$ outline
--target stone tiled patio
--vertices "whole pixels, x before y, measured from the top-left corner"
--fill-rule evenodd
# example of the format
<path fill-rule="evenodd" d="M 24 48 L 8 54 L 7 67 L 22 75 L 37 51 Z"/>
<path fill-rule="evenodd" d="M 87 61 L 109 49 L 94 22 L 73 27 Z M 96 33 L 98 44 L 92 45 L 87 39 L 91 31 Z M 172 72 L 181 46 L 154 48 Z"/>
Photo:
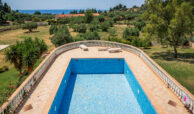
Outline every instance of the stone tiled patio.
<path fill-rule="evenodd" d="M 37 114 L 48 113 L 48 111 L 51 105 L 58 87 L 65 71 L 71 58 L 125 58 L 125 59 L 136 77 L 142 87 L 153 105 L 158 112 L 158 113 L 175 114 L 187 114 L 188 112 L 184 107 L 184 106 L 175 94 L 169 89 L 167 87 L 160 79 L 139 57 L 132 53 L 125 51 L 118 53 L 109 53 L 106 51 L 98 51 L 98 47 L 89 47 L 89 51 L 85 51 L 85 52 L 80 49 L 74 49 L 64 53 L 59 56 L 58 57 L 53 63 L 45 74 L 43 78 L 34 91 L 27 100 L 26 102 L 19 112 L 21 114 Z M 175 101 L 176 105 L 175 107 L 171 105 L 168 104 L 169 100 Z M 32 109 L 28 110 L 24 110 L 28 105 L 32 105 Z"/>

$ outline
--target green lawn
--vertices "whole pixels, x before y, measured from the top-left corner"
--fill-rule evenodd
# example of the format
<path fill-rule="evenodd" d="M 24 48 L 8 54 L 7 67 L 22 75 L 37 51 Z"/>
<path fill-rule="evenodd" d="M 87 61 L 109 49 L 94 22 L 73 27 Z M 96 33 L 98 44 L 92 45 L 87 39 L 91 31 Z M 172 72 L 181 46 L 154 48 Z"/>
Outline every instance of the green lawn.
<path fill-rule="evenodd" d="M 193 94 L 194 94 L 194 49 L 187 49 L 179 48 L 178 51 L 178 58 L 176 59 L 173 58 L 173 49 L 169 47 L 170 48 L 163 48 L 160 46 L 155 46 L 150 49 L 144 49 L 145 52 L 153 59 L 163 68 L 173 77 L 186 88 Z"/>

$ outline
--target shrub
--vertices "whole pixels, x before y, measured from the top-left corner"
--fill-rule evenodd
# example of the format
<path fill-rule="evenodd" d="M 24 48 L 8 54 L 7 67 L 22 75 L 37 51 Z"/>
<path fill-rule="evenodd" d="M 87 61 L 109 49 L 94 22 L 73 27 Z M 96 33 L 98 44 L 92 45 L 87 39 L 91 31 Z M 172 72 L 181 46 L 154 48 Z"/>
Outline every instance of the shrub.
<path fill-rule="evenodd" d="M 57 24 L 56 23 L 56 21 L 52 19 L 50 19 L 47 21 L 49 25 Z"/>
<path fill-rule="evenodd" d="M 87 29 L 87 26 L 84 24 L 81 24 L 77 25 L 77 32 L 81 33 L 85 33 Z"/>
<path fill-rule="evenodd" d="M 135 37 L 139 36 L 139 30 L 135 28 L 126 28 L 123 33 L 123 38 L 130 41 L 130 43 L 135 35 Z"/>
<path fill-rule="evenodd" d="M 37 23 L 33 22 L 29 22 L 29 23 L 24 24 L 22 28 L 24 29 L 28 29 L 30 33 L 31 32 L 32 32 L 33 29 L 37 29 L 38 25 L 37 27 Z"/>
<path fill-rule="evenodd" d="M 67 24 L 69 22 L 68 18 L 60 18 L 57 20 L 57 24 Z"/>
<path fill-rule="evenodd" d="M 90 24 L 89 26 L 89 30 L 92 32 L 97 31 L 99 27 L 98 26 L 97 24 Z"/>
<path fill-rule="evenodd" d="M 72 24 L 80 24 L 85 23 L 85 17 L 77 16 L 79 17 L 71 17 L 69 21 L 71 25 Z"/>
<path fill-rule="evenodd" d="M 86 34 L 85 32 L 84 38 L 87 40 L 100 40 L 100 37 L 98 33 L 96 32 L 87 32 Z"/>
<path fill-rule="evenodd" d="M 55 34 L 53 33 L 57 32 L 57 26 L 55 25 L 51 25 L 50 29 L 49 30 L 50 35 Z"/>
<path fill-rule="evenodd" d="M 27 68 L 27 71 L 31 72 L 36 62 L 40 57 L 43 52 L 47 50 L 47 46 L 43 40 L 39 40 L 38 38 L 35 38 L 35 40 L 32 40 L 32 38 L 28 37 L 23 41 L 22 42 L 18 42 L 14 45 L 10 46 L 9 50 L 6 51 L 6 59 L 12 63 L 14 64 L 14 66 L 20 73 L 21 75 L 23 67 L 24 68 Z M 23 78 L 21 77 L 19 80 L 20 80 Z"/>
<path fill-rule="evenodd" d="M 140 47 L 148 48 L 148 47 L 152 46 L 152 45 L 151 41 L 145 38 L 133 37 L 132 42 L 131 42 L 133 46 Z"/>
<path fill-rule="evenodd" d="M 104 22 L 105 20 L 104 16 L 101 15 L 99 16 L 98 17 L 99 22 Z"/>
<path fill-rule="evenodd" d="M 134 26 L 140 30 L 142 30 L 142 29 L 146 24 L 146 23 L 142 21 L 140 22 L 136 22 L 135 21 Z"/>
<path fill-rule="evenodd" d="M 133 14 L 127 14 L 126 16 L 125 14 L 125 19 L 130 20 L 131 20 L 135 18 L 135 15 Z"/>
<path fill-rule="evenodd" d="M 110 36 L 114 37 L 117 36 L 117 32 L 116 29 L 109 29 L 109 32 Z"/>
<path fill-rule="evenodd" d="M 0 73 L 4 72 L 9 70 L 10 69 L 6 66 L 1 66 L 0 69 Z"/>
<path fill-rule="evenodd" d="M 72 42 L 73 41 L 72 36 L 71 36 L 67 27 L 68 26 L 61 26 L 63 27 L 59 27 L 57 31 L 54 35 L 54 36 L 50 38 L 51 42 L 57 47 L 62 45 L 66 43 Z"/>
<path fill-rule="evenodd" d="M 130 44 L 130 42 L 126 40 L 119 38 L 110 38 L 109 36 L 108 41 L 123 43 L 126 44 Z"/>
<path fill-rule="evenodd" d="M 41 15 L 41 12 L 40 11 L 36 11 L 35 10 L 34 15 Z"/>
<path fill-rule="evenodd" d="M 84 37 L 83 37 L 79 35 L 77 36 L 72 39 L 76 42 L 77 41 L 81 41 L 85 40 Z"/>
<path fill-rule="evenodd" d="M 113 17 L 113 19 L 115 23 L 120 20 L 120 16 L 118 15 L 117 15 Z"/>
<path fill-rule="evenodd" d="M 113 16 L 114 18 L 115 14 L 111 12 L 112 13 L 108 13 L 108 16 L 112 18 Z"/>
<path fill-rule="evenodd" d="M 110 26 L 110 25 L 107 21 L 103 23 L 102 22 L 101 27 L 102 31 L 107 32 Z"/>
<path fill-rule="evenodd" d="M 41 19 L 37 17 L 33 17 L 32 20 L 34 22 L 40 22 L 41 20 Z"/>
<path fill-rule="evenodd" d="M 85 33 L 87 29 L 86 25 L 84 24 L 80 24 L 78 25 L 71 25 L 71 26 L 74 30 L 74 32 Z"/>
<path fill-rule="evenodd" d="M 85 21 L 86 23 L 90 23 L 93 19 L 94 17 L 91 11 L 87 10 L 89 11 L 86 11 L 85 16 Z"/>
<path fill-rule="evenodd" d="M 113 27 L 114 23 L 114 22 L 115 21 L 111 20 L 106 21 L 108 22 L 110 27 Z"/>

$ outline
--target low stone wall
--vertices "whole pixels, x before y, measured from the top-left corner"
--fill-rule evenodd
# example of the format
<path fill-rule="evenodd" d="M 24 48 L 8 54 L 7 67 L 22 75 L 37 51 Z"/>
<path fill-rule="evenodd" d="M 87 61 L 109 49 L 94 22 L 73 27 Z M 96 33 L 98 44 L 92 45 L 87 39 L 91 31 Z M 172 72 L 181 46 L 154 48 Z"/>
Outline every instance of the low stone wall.
<path fill-rule="evenodd" d="M 59 47 L 52 51 L 40 65 L 36 69 L 21 85 L 12 95 L 8 100 L 8 101 L 3 104 L 0 110 L 0 114 L 4 114 L 8 112 L 9 111 L 14 111 L 22 104 L 24 99 L 32 89 L 37 82 L 40 81 L 41 78 L 44 74 L 49 68 L 53 61 L 62 53 L 72 49 L 79 48 L 79 45 L 83 44 L 89 46 L 94 46 L 113 47 L 117 47 L 122 48 L 122 49 L 133 53 L 137 55 L 145 61 L 148 65 L 163 81 L 181 100 L 189 110 L 194 113 L 194 102 L 193 95 L 180 84 L 173 78 L 148 56 L 141 50 L 133 46 L 120 43 L 104 41 L 83 41 L 79 42 L 75 42 L 67 44 L 64 45 Z"/>

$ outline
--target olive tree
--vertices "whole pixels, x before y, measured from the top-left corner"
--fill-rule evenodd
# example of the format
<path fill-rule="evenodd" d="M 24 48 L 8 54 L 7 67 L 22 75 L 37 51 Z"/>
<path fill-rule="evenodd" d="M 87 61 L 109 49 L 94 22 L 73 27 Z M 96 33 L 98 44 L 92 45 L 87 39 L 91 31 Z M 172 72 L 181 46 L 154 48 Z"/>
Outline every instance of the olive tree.
<path fill-rule="evenodd" d="M 174 57 L 177 58 L 177 47 L 184 43 L 182 43 L 182 42 L 188 39 L 192 34 L 194 22 L 192 11 L 193 9 L 189 2 L 188 2 L 181 0 L 163 0 L 165 1 L 159 0 L 146 0 L 146 11 L 142 14 L 143 19 L 147 21 L 146 28 L 145 26 L 144 30 L 147 34 L 148 37 L 157 36 L 157 38 L 162 42 L 160 43 L 165 42 L 174 48 Z"/>
<path fill-rule="evenodd" d="M 32 32 L 33 29 L 37 29 L 38 26 L 37 23 L 33 22 L 28 22 L 30 23 L 26 23 L 21 27 L 24 29 L 30 30 L 28 31 L 31 32 Z"/>
<path fill-rule="evenodd" d="M 63 26 L 59 27 L 57 31 L 54 35 L 54 36 L 50 38 L 51 42 L 57 47 L 62 45 L 66 43 L 73 42 L 72 36 L 71 36 L 69 31 L 67 27 L 68 26 Z"/>

